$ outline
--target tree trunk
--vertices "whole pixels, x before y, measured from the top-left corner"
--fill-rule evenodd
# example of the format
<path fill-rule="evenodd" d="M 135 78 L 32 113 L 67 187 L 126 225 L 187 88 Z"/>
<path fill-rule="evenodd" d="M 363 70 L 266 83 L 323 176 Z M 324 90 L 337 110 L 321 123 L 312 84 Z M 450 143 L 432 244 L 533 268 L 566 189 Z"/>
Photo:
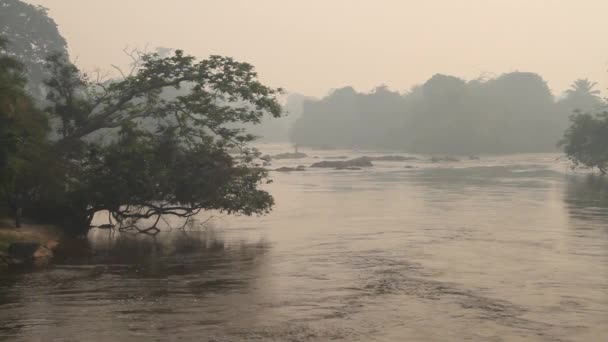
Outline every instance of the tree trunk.
<path fill-rule="evenodd" d="M 15 219 L 15 224 L 16 228 L 21 228 L 21 221 L 23 213 L 23 196 L 21 193 L 17 192 L 14 196 L 13 202 Z"/>
<path fill-rule="evenodd" d="M 94 215 L 88 210 L 74 210 L 72 215 L 69 216 L 62 225 L 72 234 L 79 235 L 86 235 L 91 227 L 91 223 Z"/>
<path fill-rule="evenodd" d="M 15 209 L 15 224 L 16 228 L 21 228 L 21 221 L 22 213 L 23 209 L 19 207 Z"/>

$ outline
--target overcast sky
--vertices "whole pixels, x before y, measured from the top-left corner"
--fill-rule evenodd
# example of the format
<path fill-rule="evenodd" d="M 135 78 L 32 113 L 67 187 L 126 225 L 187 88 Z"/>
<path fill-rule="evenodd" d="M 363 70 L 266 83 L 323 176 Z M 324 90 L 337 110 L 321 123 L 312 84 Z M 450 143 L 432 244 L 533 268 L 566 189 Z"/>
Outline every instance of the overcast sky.
<path fill-rule="evenodd" d="M 200 58 L 213 54 L 228 55 L 255 65 L 263 81 L 270 85 L 319 97 L 332 88 L 350 85 L 363 92 L 383 83 L 396 90 L 403 91 L 439 72 L 470 79 L 486 74 L 497 74 L 513 71 L 533 71 L 542 75 L 557 96 L 576 78 L 589 78 L 600 83 L 600 89 L 604 95 L 608 86 L 608 0 L 254 0 L 28 0 L 47 7 L 67 40 L 72 57 L 78 58 L 78 64 L 88 71 L 98 67 L 109 69 L 110 64 L 127 64 L 121 49 L 128 45 L 142 47 L 146 45 L 179 48 Z"/>

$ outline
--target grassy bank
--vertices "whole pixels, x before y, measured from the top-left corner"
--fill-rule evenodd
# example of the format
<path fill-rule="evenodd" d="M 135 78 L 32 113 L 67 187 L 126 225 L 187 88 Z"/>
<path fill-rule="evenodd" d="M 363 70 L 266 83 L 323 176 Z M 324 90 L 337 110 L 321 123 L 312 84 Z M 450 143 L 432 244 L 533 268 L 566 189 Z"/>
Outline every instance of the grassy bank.
<path fill-rule="evenodd" d="M 60 234 L 56 228 L 48 225 L 24 224 L 22 228 L 15 228 L 11 221 L 5 220 L 0 220 L 0 253 L 6 253 L 10 244 L 14 242 L 36 242 L 44 244 L 50 240 L 57 240 Z"/>

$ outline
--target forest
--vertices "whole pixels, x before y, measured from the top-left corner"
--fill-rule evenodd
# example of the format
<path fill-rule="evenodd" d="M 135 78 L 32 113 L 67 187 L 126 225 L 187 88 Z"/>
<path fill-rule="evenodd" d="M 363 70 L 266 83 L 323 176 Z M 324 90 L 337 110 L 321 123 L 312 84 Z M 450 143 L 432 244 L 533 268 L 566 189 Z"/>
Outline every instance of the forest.
<path fill-rule="evenodd" d="M 381 86 L 368 93 L 358 93 L 351 86 L 335 90 L 321 100 L 308 100 L 303 103 L 302 116 L 295 122 L 291 132 L 291 141 L 297 145 L 321 148 L 394 149 L 417 153 L 458 154 L 546 152 L 558 150 L 557 144 L 570 122 L 569 117 L 577 112 L 582 113 L 600 111 L 606 106 L 594 82 L 584 79 L 575 80 L 571 87 L 561 97 L 555 97 L 540 75 L 528 72 L 511 72 L 495 77 L 468 81 L 452 76 L 437 74 L 424 83 L 402 94 Z"/>

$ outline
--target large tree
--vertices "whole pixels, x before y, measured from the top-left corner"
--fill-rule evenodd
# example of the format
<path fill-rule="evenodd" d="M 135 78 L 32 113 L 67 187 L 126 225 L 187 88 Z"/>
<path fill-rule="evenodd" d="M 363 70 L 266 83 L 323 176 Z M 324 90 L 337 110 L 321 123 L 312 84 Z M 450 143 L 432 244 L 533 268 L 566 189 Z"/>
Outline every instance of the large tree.
<path fill-rule="evenodd" d="M 24 64 L 29 85 L 29 92 L 38 100 L 43 99 L 44 90 L 42 87 L 43 81 L 48 75 L 44 67 L 46 57 L 53 53 L 67 54 L 67 43 L 60 33 L 54 20 L 48 16 L 47 8 L 28 4 L 20 0 L 0 0 L 0 34 L 9 40 L 9 45 L 0 48 L 0 50 Z"/>
<path fill-rule="evenodd" d="M 34 105 L 33 101 L 28 95 L 25 90 L 24 66 L 19 62 L 11 57 L 0 53 L 0 209 L 8 204 L 14 207 L 18 205 L 15 200 L 31 190 L 28 179 L 34 169 L 34 165 L 39 159 L 45 147 L 45 140 L 48 129 L 46 118 Z M 0 36 L 0 48 L 4 47 L 8 42 Z"/>
<path fill-rule="evenodd" d="M 281 116 L 281 107 L 276 99 L 281 90 L 270 88 L 260 83 L 252 65 L 216 55 L 200 62 L 178 50 L 166 58 L 156 54 L 145 54 L 134 72 L 117 81 L 92 82 L 63 56 L 55 55 L 47 59 L 51 77 L 46 83 L 49 89 L 48 100 L 52 103 L 47 112 L 55 120 L 59 138 L 54 144 L 56 158 L 48 169 L 53 170 L 63 191 L 57 191 L 58 187 L 40 192 L 34 212 L 45 212 L 48 218 L 56 220 L 68 218 L 70 227 L 88 228 L 95 213 L 106 210 L 123 227 L 137 227 L 129 223 L 141 219 L 151 219 L 157 223 L 165 214 L 188 218 L 203 210 L 216 210 L 249 215 L 267 213 L 273 204 L 273 198 L 257 186 L 267 180 L 267 173 L 254 162 L 260 153 L 247 144 L 255 138 L 237 124 L 256 124 L 266 115 Z M 156 229 L 155 223 L 149 228 Z"/>

